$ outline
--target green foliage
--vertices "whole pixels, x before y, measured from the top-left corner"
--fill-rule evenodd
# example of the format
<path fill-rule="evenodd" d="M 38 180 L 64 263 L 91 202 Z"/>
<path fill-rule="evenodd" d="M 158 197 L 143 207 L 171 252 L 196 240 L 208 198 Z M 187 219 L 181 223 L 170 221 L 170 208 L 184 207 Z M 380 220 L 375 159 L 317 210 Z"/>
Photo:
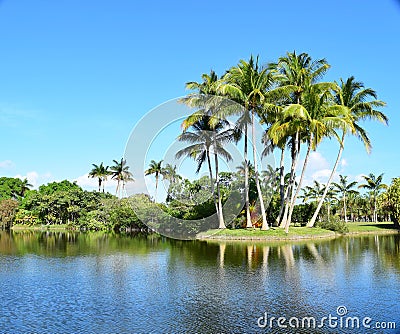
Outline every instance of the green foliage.
<path fill-rule="evenodd" d="M 17 198 L 23 194 L 23 187 L 24 181 L 23 181 L 18 178 L 1 177 L 0 180 L 0 198 L 3 199 Z"/>
<path fill-rule="evenodd" d="M 330 218 L 320 222 L 317 222 L 316 226 L 320 228 L 329 230 L 337 232 L 343 234 L 348 233 L 349 231 L 347 224 L 343 221 L 340 220 L 338 216 L 330 216 Z"/>
<path fill-rule="evenodd" d="M 387 202 L 388 208 L 391 214 L 393 221 L 394 222 L 396 227 L 399 228 L 400 226 L 400 178 L 394 178 L 387 192 Z"/>
<path fill-rule="evenodd" d="M 18 207 L 18 203 L 16 200 L 10 199 L 2 199 L 4 200 L 0 200 L 0 228 L 2 229 L 6 229 L 11 227 L 13 223 L 15 216 L 16 211 Z"/>
<path fill-rule="evenodd" d="M 307 203 L 296 205 L 294 208 L 292 216 L 292 221 L 295 223 L 299 223 L 302 225 L 304 225 L 310 220 L 314 213 L 317 206 L 317 202 L 309 202 L 311 203 Z"/>

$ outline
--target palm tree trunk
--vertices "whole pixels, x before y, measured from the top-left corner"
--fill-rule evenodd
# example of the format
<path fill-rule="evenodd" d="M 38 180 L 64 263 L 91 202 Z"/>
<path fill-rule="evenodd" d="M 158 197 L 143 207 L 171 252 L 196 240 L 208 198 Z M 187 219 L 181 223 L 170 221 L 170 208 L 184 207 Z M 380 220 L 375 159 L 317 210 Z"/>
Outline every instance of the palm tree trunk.
<path fill-rule="evenodd" d="M 98 179 L 98 184 L 99 188 L 98 190 L 100 193 L 101 189 L 101 185 L 102 181 L 100 177 Z"/>
<path fill-rule="evenodd" d="M 224 221 L 223 213 L 222 208 L 222 203 L 220 191 L 219 177 L 218 172 L 219 172 L 218 159 L 217 153 L 215 153 L 215 159 L 216 179 L 217 188 L 218 206 L 218 212 L 217 210 L 219 221 L 219 229 L 225 229 L 226 227 Z"/>
<path fill-rule="evenodd" d="M 285 225 L 283 223 L 283 217 L 287 216 L 287 199 L 289 195 L 289 193 L 290 187 L 288 186 L 284 194 L 283 203 L 280 208 L 280 209 L 277 221 L 279 227 L 284 228 Z M 286 211 L 284 215 L 284 213 L 285 209 Z"/>
<path fill-rule="evenodd" d="M 244 128 L 245 134 L 244 139 L 245 137 L 244 144 L 244 153 L 245 171 L 244 169 L 245 175 L 244 185 L 245 187 L 245 200 L 246 220 L 246 228 L 252 228 L 252 224 L 251 220 L 249 202 L 249 178 L 248 159 L 247 155 L 248 151 L 248 137 L 247 139 L 248 129 L 247 123 L 246 121 Z"/>
<path fill-rule="evenodd" d="M 317 217 L 319 213 L 331 183 L 341 157 L 344 147 L 345 132 L 343 132 L 339 150 L 335 164 L 332 170 L 329 178 L 324 191 L 322 198 L 321 198 L 312 218 L 311 219 L 307 224 L 306 226 L 309 227 L 313 227 L 315 223 Z"/>
<path fill-rule="evenodd" d="M 260 206 L 262 218 L 262 225 L 261 230 L 268 230 L 269 228 L 268 223 L 266 217 L 264 202 L 259 180 L 258 175 L 258 167 L 256 151 L 256 144 L 255 139 L 256 141 L 255 132 L 255 120 L 254 109 L 252 112 L 252 139 L 253 155 L 254 165 L 256 184 L 258 195 L 260 202 Z"/>
<path fill-rule="evenodd" d="M 291 219 L 295 204 L 296 201 L 302 184 L 306 168 L 308 163 L 309 157 L 311 150 L 311 144 L 312 138 L 311 136 L 310 141 L 310 142 L 308 146 L 307 151 L 302 169 L 302 170 L 299 182 L 297 186 L 295 194 L 291 202 L 290 208 L 287 221 L 286 224 L 286 233 L 288 233 L 289 227 L 291 223 Z"/>
<path fill-rule="evenodd" d="M 118 197 L 118 192 L 120 185 L 120 180 L 118 178 L 117 182 L 116 193 L 116 195 L 114 195 Z"/>
<path fill-rule="evenodd" d="M 156 175 L 155 179 L 156 178 L 155 193 L 155 203 L 157 203 L 157 196 L 158 184 L 159 176 L 157 175 Z"/>
<path fill-rule="evenodd" d="M 284 149 L 285 148 L 281 149 L 280 168 L 280 209 L 279 214 L 276 220 L 276 225 L 279 225 L 283 213 L 285 200 L 285 192 L 284 185 L 285 187 L 284 180 Z"/>
<path fill-rule="evenodd" d="M 296 134 L 294 138 L 292 138 L 292 159 L 290 176 L 288 188 L 289 186 L 289 189 L 288 194 L 286 200 L 285 209 L 280 226 L 281 227 L 286 228 L 287 221 L 290 204 L 294 194 L 295 180 L 295 171 L 297 166 L 298 156 L 298 138 L 299 134 L 297 131 Z"/>
<path fill-rule="evenodd" d="M 210 180 L 211 186 L 211 191 L 213 196 L 215 208 L 216 208 L 216 213 L 218 216 L 218 220 L 219 218 L 219 209 L 215 192 L 214 181 L 212 171 L 211 162 L 208 148 L 206 151 L 207 160 L 209 171 Z"/>
<path fill-rule="evenodd" d="M 349 222 L 347 221 L 347 217 L 346 202 L 346 193 L 344 193 L 343 202 L 344 200 L 344 217 L 345 223 Z"/>

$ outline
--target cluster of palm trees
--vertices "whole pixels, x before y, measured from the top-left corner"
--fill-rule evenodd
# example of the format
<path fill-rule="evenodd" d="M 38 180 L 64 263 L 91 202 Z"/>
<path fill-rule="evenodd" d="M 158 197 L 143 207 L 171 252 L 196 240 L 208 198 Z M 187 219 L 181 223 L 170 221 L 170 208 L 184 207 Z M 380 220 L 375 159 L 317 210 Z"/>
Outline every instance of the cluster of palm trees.
<path fill-rule="evenodd" d="M 110 166 L 104 166 L 103 161 L 99 165 L 95 164 L 92 164 L 93 168 L 88 175 L 89 178 L 98 178 L 98 191 L 101 192 L 101 186 L 104 194 L 104 189 L 105 183 L 110 176 L 112 179 L 117 181 L 116 192 L 116 196 L 121 197 L 123 192 L 125 191 L 125 187 L 128 182 L 133 182 L 134 180 L 132 173 L 129 171 L 129 167 L 126 163 L 125 159 L 121 158 L 121 161 L 113 160 L 114 165 Z"/>
<path fill-rule="evenodd" d="M 252 162 L 258 194 L 261 225 L 263 230 L 269 229 L 265 211 L 264 199 L 260 184 L 259 165 L 257 158 L 256 142 L 262 141 L 265 146 L 265 155 L 279 149 L 281 155 L 279 170 L 281 206 L 276 224 L 288 231 L 294 207 L 300 192 L 311 151 L 316 150 L 324 138 L 335 138 L 338 143 L 338 155 L 325 188 L 320 197 L 316 211 L 306 226 L 313 227 L 329 190 L 344 148 L 345 139 L 348 134 L 355 135 L 363 142 L 368 153 L 372 147 L 367 133 L 360 123 L 365 120 L 374 120 L 387 124 L 388 118 L 378 109 L 386 104 L 377 99 L 377 93 L 352 77 L 338 82 L 326 82 L 320 81 L 330 67 L 325 59 L 314 60 L 306 53 L 289 52 L 275 63 L 259 66 L 259 59 L 251 56 L 248 61 L 242 60 L 237 65 L 232 67 L 220 78 L 212 71 L 208 74 L 202 74 L 202 82 L 190 82 L 185 85 L 192 92 L 180 101 L 196 110 L 182 124 L 183 132 L 178 139 L 190 143 L 187 147 L 177 152 L 177 157 L 185 155 L 196 160 L 198 172 L 203 163 L 207 162 L 220 229 L 225 227 L 219 188 L 218 171 L 218 160 L 220 155 L 227 160 L 232 158 L 224 146 L 227 141 L 243 142 L 243 147 L 246 226 L 252 227 L 249 198 L 249 143 L 252 147 Z M 285 187 L 285 159 L 288 151 L 290 160 L 289 186 Z M 300 152 L 303 147 L 306 151 L 303 164 L 301 168 L 300 177 L 296 177 L 296 172 L 300 158 Z M 264 136 L 258 139 L 255 128 L 257 121 L 264 127 Z M 235 101 L 239 107 L 233 108 L 225 101 Z M 235 121 L 233 125 L 227 120 L 233 117 Z M 214 174 L 211 160 L 214 156 Z"/>
<path fill-rule="evenodd" d="M 368 175 L 362 175 L 364 182 L 360 184 L 356 181 L 349 182 L 347 176 L 339 175 L 339 181 L 331 184 L 327 190 L 325 200 L 328 220 L 329 218 L 331 209 L 334 204 L 341 205 L 341 215 L 347 224 L 349 218 L 348 207 L 350 205 L 350 221 L 361 220 L 369 220 L 377 222 L 378 220 L 378 209 L 377 204 L 378 198 L 382 191 L 388 188 L 388 186 L 382 182 L 383 178 L 383 173 L 376 177 L 372 172 Z M 325 192 L 326 186 L 327 185 L 321 184 L 317 181 L 313 181 L 313 186 L 307 186 L 303 188 L 303 192 L 300 198 L 302 198 L 303 202 L 319 202 Z M 367 190 L 366 195 L 361 195 L 357 188 Z"/>
<path fill-rule="evenodd" d="M 152 160 L 151 161 L 148 168 L 145 172 L 145 175 L 154 175 L 156 183 L 155 184 L 155 194 L 154 199 L 156 203 L 157 201 L 157 195 L 158 185 L 160 177 L 161 176 L 172 184 L 176 183 L 179 180 L 183 178 L 177 173 L 177 166 L 175 165 L 168 164 L 167 163 L 165 167 L 162 166 L 163 162 L 163 160 L 158 161 Z"/>

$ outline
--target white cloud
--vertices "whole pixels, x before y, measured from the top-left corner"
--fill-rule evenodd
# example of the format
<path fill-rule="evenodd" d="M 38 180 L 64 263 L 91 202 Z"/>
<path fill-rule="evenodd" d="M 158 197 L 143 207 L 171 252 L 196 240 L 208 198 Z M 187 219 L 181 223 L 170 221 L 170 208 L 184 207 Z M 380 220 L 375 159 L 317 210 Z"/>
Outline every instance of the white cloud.
<path fill-rule="evenodd" d="M 0 161 L 0 168 L 9 169 L 13 167 L 14 167 L 14 163 L 10 160 L 6 160 L 4 161 Z"/>
<path fill-rule="evenodd" d="M 355 176 L 354 180 L 359 183 L 362 183 L 366 180 L 362 177 L 366 174 L 359 174 Z"/>
<path fill-rule="evenodd" d="M 343 158 L 341 161 L 341 163 L 340 163 L 342 167 L 344 167 L 348 165 L 348 164 L 347 160 Z"/>
<path fill-rule="evenodd" d="M 22 179 L 23 180 L 26 178 L 31 185 L 35 188 L 36 188 L 42 184 L 54 181 L 53 177 L 52 177 L 51 173 L 47 173 L 41 174 L 35 171 L 31 171 L 26 173 L 26 175 L 22 175 L 18 174 L 13 177 Z"/>
<path fill-rule="evenodd" d="M 309 158 L 307 169 L 310 171 L 315 171 L 323 169 L 327 169 L 329 168 L 329 164 L 327 160 L 322 155 L 322 154 L 316 151 L 315 152 L 311 152 Z"/>

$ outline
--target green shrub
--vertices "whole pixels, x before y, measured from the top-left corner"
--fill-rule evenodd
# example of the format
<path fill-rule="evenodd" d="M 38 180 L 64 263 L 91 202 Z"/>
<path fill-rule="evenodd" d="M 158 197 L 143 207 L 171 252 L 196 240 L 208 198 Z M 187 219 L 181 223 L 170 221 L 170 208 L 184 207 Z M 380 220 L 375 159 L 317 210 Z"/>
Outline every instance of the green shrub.
<path fill-rule="evenodd" d="M 330 218 L 316 224 L 317 227 L 337 232 L 343 234 L 349 232 L 349 230 L 345 222 L 344 221 L 340 221 L 339 217 L 335 216 L 330 216 Z"/>

